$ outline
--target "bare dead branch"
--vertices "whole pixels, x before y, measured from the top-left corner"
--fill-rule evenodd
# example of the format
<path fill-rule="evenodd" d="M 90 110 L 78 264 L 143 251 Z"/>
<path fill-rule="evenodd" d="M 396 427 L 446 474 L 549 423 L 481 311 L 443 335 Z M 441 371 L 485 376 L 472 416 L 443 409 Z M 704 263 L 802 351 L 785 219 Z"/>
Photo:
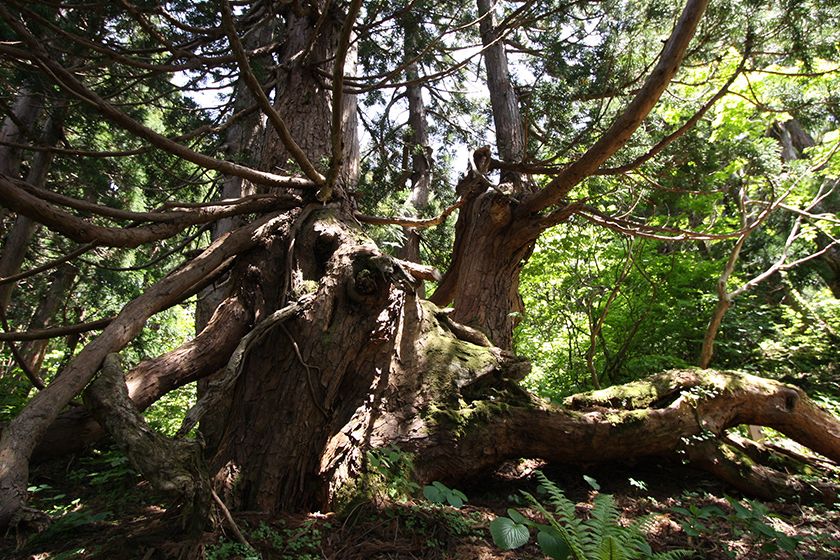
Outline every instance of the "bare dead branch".
<path fill-rule="evenodd" d="M 72 325 L 39 329 L 35 329 L 19 332 L 12 332 L 7 329 L 6 332 L 0 333 L 0 341 L 26 341 L 43 340 L 62 337 L 64 336 L 103 329 L 113 321 L 114 317 L 109 317 L 92 321 Z"/>
<path fill-rule="evenodd" d="M 60 266 L 60 265 L 73 259 L 98 246 L 93 243 L 88 243 L 78 247 L 66 255 L 52 260 L 39 266 L 8 277 L 0 277 L 0 286 L 33 276 Z"/>
<path fill-rule="evenodd" d="M 443 223 L 449 215 L 465 203 L 465 199 L 461 197 L 454 203 L 446 208 L 437 217 L 426 219 L 406 217 L 386 217 L 372 216 L 359 213 L 355 213 L 355 218 L 359 221 L 363 223 L 379 225 L 396 225 L 418 229 L 432 227 Z"/>

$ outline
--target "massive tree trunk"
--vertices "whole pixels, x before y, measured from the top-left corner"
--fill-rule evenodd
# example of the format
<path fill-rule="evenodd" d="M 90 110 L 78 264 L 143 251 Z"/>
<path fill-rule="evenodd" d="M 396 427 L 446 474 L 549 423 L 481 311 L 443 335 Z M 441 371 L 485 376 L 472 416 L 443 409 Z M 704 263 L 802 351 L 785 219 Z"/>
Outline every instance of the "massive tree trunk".
<path fill-rule="evenodd" d="M 591 463 L 649 457 L 682 457 L 756 495 L 768 488 L 820 498 L 834 491 L 830 484 L 802 485 L 796 478 L 756 466 L 727 436 L 727 429 L 745 423 L 771 426 L 830 458 L 840 460 L 840 422 L 814 405 L 801 390 L 776 382 L 741 374 L 694 370 L 668 372 L 640 382 L 572 397 L 562 405 L 548 404 L 526 393 L 514 383 L 528 371 L 528 363 L 490 344 L 480 332 L 453 321 L 450 313 L 415 296 L 415 280 L 392 258 L 382 255 L 340 208 L 313 203 L 277 235 L 263 236 L 261 245 L 240 258 L 231 276 L 238 299 L 229 299 L 198 339 L 179 350 L 130 371 L 127 385 L 141 408 L 174 386 L 215 370 L 234 352 L 229 344 L 223 352 L 211 347 L 213 340 L 249 340 L 239 357 L 239 376 L 232 388 L 233 404 L 218 451 L 210 462 L 210 472 L 231 507 L 265 511 L 327 509 L 353 490 L 352 482 L 363 468 L 367 450 L 394 445 L 413 453 L 420 481 L 464 479 L 487 471 L 506 459 L 537 456 L 561 463 Z M 295 301 L 300 309 L 291 317 L 277 322 L 275 312 Z M 262 332 L 259 338 L 244 337 L 249 322 Z M 287 251 L 294 237 L 294 252 Z"/>

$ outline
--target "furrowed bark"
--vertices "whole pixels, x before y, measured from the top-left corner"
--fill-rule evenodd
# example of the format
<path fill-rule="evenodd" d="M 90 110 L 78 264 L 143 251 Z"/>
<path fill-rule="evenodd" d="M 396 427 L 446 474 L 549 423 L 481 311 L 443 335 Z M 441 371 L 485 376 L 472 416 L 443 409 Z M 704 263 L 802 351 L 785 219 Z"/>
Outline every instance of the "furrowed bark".
<path fill-rule="evenodd" d="M 510 79 L 507 55 L 504 42 L 498 31 L 494 11 L 497 0 L 477 0 L 478 11 L 480 18 L 480 31 L 482 43 L 484 47 L 484 58 L 495 129 L 497 150 L 502 161 L 508 163 L 521 163 L 525 156 L 525 134 L 517 97 Z M 512 171 L 503 171 L 500 183 L 512 183 L 516 192 L 521 190 L 521 175 Z"/>

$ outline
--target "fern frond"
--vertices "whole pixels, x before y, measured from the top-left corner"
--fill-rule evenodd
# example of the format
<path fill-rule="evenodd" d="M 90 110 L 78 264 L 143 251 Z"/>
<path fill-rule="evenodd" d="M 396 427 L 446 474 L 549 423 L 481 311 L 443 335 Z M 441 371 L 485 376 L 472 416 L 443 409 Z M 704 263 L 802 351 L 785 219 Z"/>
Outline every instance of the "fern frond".
<path fill-rule="evenodd" d="M 656 553 L 649 557 L 652 560 L 677 560 L 685 558 L 689 558 L 693 553 L 692 551 L 683 549 L 676 549 L 674 550 Z"/>
<path fill-rule="evenodd" d="M 600 544 L 597 554 L 597 558 L 600 560 L 629 560 L 629 556 L 617 539 L 611 536 L 606 536 Z"/>
<path fill-rule="evenodd" d="M 560 521 L 539 502 L 534 496 L 529 493 L 522 491 L 522 493 L 531 504 L 557 532 L 568 547 L 571 552 L 573 560 L 588 560 L 580 546 L 577 537 L 568 530 L 568 525 Z"/>
<path fill-rule="evenodd" d="M 608 494 L 597 494 L 593 500 L 593 507 L 590 513 L 590 519 L 584 523 L 600 535 L 605 536 L 615 533 L 617 530 L 622 528 L 619 524 L 619 518 L 620 514 L 616 505 L 614 497 Z"/>
<path fill-rule="evenodd" d="M 536 471 L 535 475 L 540 482 L 540 487 L 546 494 L 549 498 L 549 502 L 554 508 L 555 514 L 559 521 L 566 525 L 576 542 L 586 535 L 586 532 L 582 525 L 582 521 L 576 516 L 576 506 L 574 502 L 568 499 L 560 488 L 540 471 Z"/>

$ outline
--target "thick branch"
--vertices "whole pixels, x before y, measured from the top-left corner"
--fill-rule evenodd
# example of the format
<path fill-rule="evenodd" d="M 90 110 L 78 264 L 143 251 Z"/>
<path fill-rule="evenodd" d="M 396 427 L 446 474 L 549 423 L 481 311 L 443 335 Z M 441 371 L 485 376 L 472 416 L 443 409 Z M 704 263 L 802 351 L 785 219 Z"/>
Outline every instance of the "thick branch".
<path fill-rule="evenodd" d="M 132 465 L 158 490 L 174 495 L 181 510 L 181 527 L 191 533 L 198 533 L 209 520 L 210 499 L 210 485 L 201 445 L 195 441 L 169 439 L 150 428 L 143 417 L 130 400 L 117 354 L 110 354 L 105 359 L 100 376 L 84 393 L 85 404 L 109 433 L 125 451 Z"/>
<path fill-rule="evenodd" d="M 398 225 L 418 229 L 431 227 L 439 225 L 444 222 L 449 215 L 465 203 L 465 199 L 461 197 L 456 202 L 445 209 L 436 217 L 426 219 L 406 217 L 387 217 L 373 216 L 357 213 L 354 216 L 359 222 L 380 225 Z"/>
<path fill-rule="evenodd" d="M 545 188 L 527 199 L 518 211 L 519 215 L 524 216 L 540 211 L 558 202 L 566 196 L 570 190 L 582 180 L 594 173 L 601 164 L 623 147 L 655 105 L 677 71 L 698 25 L 705 11 L 709 0 L 688 0 L 672 34 L 665 46 L 657 64 L 633 100 L 596 143 L 591 147 L 576 161 L 551 180 Z"/>
<path fill-rule="evenodd" d="M 598 175 L 604 175 L 625 173 L 633 170 L 639 167 L 654 157 L 683 135 L 695 125 L 708 111 L 717 101 L 727 94 L 732 84 L 743 71 L 749 52 L 749 48 L 747 48 L 743 59 L 737 68 L 717 93 L 713 96 L 690 118 L 681 126 L 677 129 L 663 138 L 647 152 L 629 163 L 617 167 L 600 169 L 595 173 Z"/>
<path fill-rule="evenodd" d="M 113 322 L 95 339 L 80 352 L 53 382 L 31 400 L 4 431 L 0 440 L 0 492 L 9 497 L 0 503 L 0 526 L 6 525 L 25 501 L 29 458 L 38 442 L 66 404 L 83 389 L 97 371 L 106 355 L 119 350 L 140 333 L 146 321 L 150 316 L 176 302 L 209 274 L 223 264 L 233 255 L 239 254 L 255 244 L 264 236 L 283 226 L 288 220 L 288 216 L 278 214 L 266 217 L 220 238 L 212 244 L 198 257 L 179 270 L 169 275 L 152 286 L 143 294 L 125 306 Z"/>
<path fill-rule="evenodd" d="M 561 463 L 575 464 L 620 461 L 648 456 L 672 456 L 692 450 L 690 441 L 706 436 L 721 437 L 728 428 L 742 424 L 768 425 L 834 461 L 840 460 L 840 421 L 818 407 L 800 389 L 751 375 L 705 370 L 676 370 L 634 383 L 570 397 L 563 407 L 543 402 L 514 403 L 509 406 L 488 401 L 474 401 L 462 409 L 448 412 L 441 418 L 439 427 L 433 435 L 402 443 L 406 448 L 418 451 L 416 467 L 423 480 L 467 477 L 489 469 L 508 458 L 537 457 Z M 454 417 L 459 424 L 454 427 L 448 424 Z"/>
<path fill-rule="evenodd" d="M 247 196 L 233 200 L 194 204 L 172 201 L 166 203 L 166 207 L 174 210 L 166 211 L 136 212 L 111 207 L 73 198 L 9 177 L 2 177 L 12 182 L 21 189 L 42 200 L 62 206 L 112 219 L 142 222 L 187 224 L 192 225 L 209 222 L 236 215 L 262 212 L 297 206 L 301 203 L 300 197 L 285 193 L 275 193 Z"/>
<path fill-rule="evenodd" d="M 239 340 L 247 334 L 252 317 L 238 298 L 232 297 L 219 305 L 206 327 L 195 338 L 176 349 L 153 359 L 142 362 L 126 374 L 126 382 L 131 400 L 138 410 L 143 410 L 167 393 L 186 384 L 209 375 L 224 367 Z M 56 419 L 34 452 L 38 460 L 61 456 L 80 451 L 95 442 L 105 434 L 100 425 L 81 407 L 73 407 Z"/>

